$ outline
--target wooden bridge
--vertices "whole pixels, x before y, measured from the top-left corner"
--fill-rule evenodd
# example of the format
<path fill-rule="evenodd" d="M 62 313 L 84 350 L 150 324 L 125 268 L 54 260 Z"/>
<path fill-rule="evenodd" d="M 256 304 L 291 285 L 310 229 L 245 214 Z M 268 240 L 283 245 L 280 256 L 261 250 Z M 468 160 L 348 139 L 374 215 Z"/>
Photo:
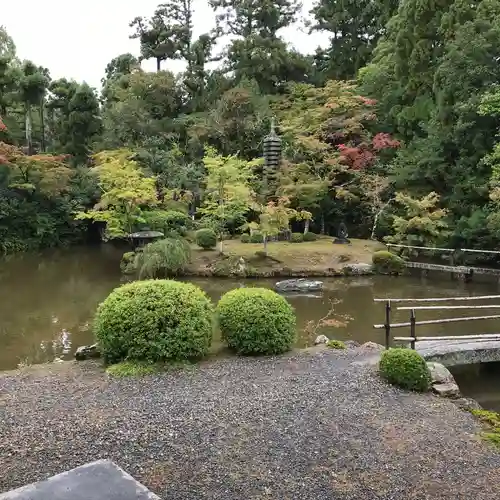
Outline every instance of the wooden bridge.
<path fill-rule="evenodd" d="M 424 358 L 440 362 L 448 366 L 455 365 L 500 361 L 500 333 L 450 336 L 418 336 L 417 331 L 417 326 L 462 322 L 472 322 L 480 320 L 500 320 L 500 314 L 493 314 L 425 320 L 416 320 L 417 311 L 436 310 L 442 311 L 457 310 L 488 310 L 500 309 L 500 304 L 462 305 L 428 305 L 432 303 L 455 302 L 465 301 L 466 302 L 495 300 L 500 301 L 500 295 L 485 296 L 449 297 L 410 299 L 403 298 L 389 299 L 378 298 L 373 301 L 385 303 L 385 322 L 381 324 L 375 324 L 373 328 L 385 330 L 385 346 L 387 350 L 390 346 L 405 344 L 421 353 Z M 397 307 L 397 310 L 409 311 L 409 320 L 405 322 L 391 323 L 391 315 L 393 304 L 399 303 L 413 304 Z M 409 328 L 410 336 L 392 336 L 393 330 L 399 328 Z"/>

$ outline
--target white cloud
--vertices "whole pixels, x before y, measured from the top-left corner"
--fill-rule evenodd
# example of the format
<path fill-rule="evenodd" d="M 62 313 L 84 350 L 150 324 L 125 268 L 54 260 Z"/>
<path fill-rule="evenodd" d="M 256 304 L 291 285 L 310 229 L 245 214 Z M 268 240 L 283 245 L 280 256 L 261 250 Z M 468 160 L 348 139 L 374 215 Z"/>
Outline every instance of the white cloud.
<path fill-rule="evenodd" d="M 105 67 L 110 60 L 120 54 L 130 52 L 139 56 L 139 41 L 128 39 L 133 30 L 129 26 L 130 21 L 137 16 L 149 17 L 161 0 L 88 0 L 84 2 L 69 2 L 65 0 L 19 0 L 9 3 L 8 7 L 3 7 L 0 22 L 15 41 L 19 58 L 33 60 L 36 64 L 49 68 L 52 78 L 56 79 L 64 77 L 78 81 L 85 81 L 95 87 L 99 87 Z M 318 45 L 324 45 L 328 37 L 324 34 L 307 35 L 298 25 L 282 31 L 285 39 L 303 53 L 312 53 Z M 214 15 L 206 0 L 194 0 L 194 15 L 195 35 L 209 31 L 214 25 Z M 167 61 L 162 68 L 177 71 L 182 70 L 182 63 Z M 155 70 L 155 61 L 146 61 L 143 65 L 144 69 Z M 310 10 L 313 0 L 305 0 L 304 5 L 304 12 Z"/>

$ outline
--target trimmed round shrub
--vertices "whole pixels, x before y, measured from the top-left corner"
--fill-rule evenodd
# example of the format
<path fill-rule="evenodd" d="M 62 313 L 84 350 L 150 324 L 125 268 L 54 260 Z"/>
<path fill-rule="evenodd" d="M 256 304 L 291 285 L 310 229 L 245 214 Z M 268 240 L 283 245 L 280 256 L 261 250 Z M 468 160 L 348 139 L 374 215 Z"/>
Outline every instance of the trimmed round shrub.
<path fill-rule="evenodd" d="M 245 233 L 241 235 L 240 241 L 243 243 L 250 243 L 250 235 L 247 233 Z"/>
<path fill-rule="evenodd" d="M 175 231 L 181 235 L 185 235 L 189 229 L 193 226 L 193 222 L 189 215 L 179 211 L 172 210 L 168 211 L 162 210 L 143 211 L 143 215 L 146 224 L 151 230 L 160 231 L 166 235 L 173 231 Z"/>
<path fill-rule="evenodd" d="M 423 357 L 414 350 L 405 348 L 393 348 L 382 352 L 381 359 L 379 365 L 381 376 L 390 383 L 406 389 L 423 392 L 428 390 L 431 382 L 431 377 L 426 362 Z"/>
<path fill-rule="evenodd" d="M 215 233 L 212 229 L 206 228 L 201 228 L 196 233 L 196 244 L 203 249 L 212 249 L 216 247 L 217 242 L 217 238 Z"/>
<path fill-rule="evenodd" d="M 263 243 L 263 236 L 261 233 L 257 232 L 253 232 L 250 236 L 250 242 L 253 243 Z"/>
<path fill-rule="evenodd" d="M 405 261 L 401 257 L 386 250 L 382 250 L 375 252 L 372 256 L 372 261 L 375 272 L 383 274 L 401 274 L 405 269 Z"/>
<path fill-rule="evenodd" d="M 248 355 L 269 354 L 279 354 L 289 350 L 294 346 L 296 330 L 296 316 L 293 308 L 288 301 L 274 291 L 263 288 L 239 288 L 226 293 L 220 300 L 217 306 L 217 315 L 222 338 L 227 342 L 228 346 L 240 354 Z"/>
<path fill-rule="evenodd" d="M 205 293 L 195 285 L 168 280 L 148 280 L 129 283 L 115 289 L 98 307 L 94 322 L 95 335 L 107 363 L 114 363 L 124 360 L 132 360 L 153 362 L 197 358 L 206 355 L 211 345 L 213 333 L 213 305 Z"/>
<path fill-rule="evenodd" d="M 304 241 L 304 235 L 301 233 L 292 233 L 291 236 L 291 242 L 294 243 L 300 243 Z"/>
<path fill-rule="evenodd" d="M 315 233 L 309 231 L 303 235 L 303 240 L 306 242 L 316 241 L 318 239 L 318 235 Z"/>

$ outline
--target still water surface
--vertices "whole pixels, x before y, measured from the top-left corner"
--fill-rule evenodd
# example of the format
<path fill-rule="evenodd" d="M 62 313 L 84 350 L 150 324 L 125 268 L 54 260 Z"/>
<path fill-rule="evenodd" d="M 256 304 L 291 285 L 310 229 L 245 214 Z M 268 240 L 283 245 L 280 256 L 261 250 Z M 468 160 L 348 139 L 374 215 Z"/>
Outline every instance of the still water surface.
<path fill-rule="evenodd" d="M 119 264 L 122 250 L 103 245 L 99 247 L 74 248 L 35 255 L 14 256 L 0 262 L 0 370 L 16 368 L 19 363 L 41 363 L 59 358 L 70 359 L 77 346 L 93 343 L 91 323 L 96 307 L 112 289 L 124 281 L 120 273 Z M 326 315 L 331 306 L 331 301 L 340 301 L 335 307 L 336 326 L 330 326 L 313 334 L 324 333 L 331 338 L 364 342 L 370 340 L 383 343 L 383 332 L 372 328 L 373 323 L 384 323 L 383 304 L 374 303 L 373 298 L 406 297 L 410 298 L 500 294 L 498 285 L 493 283 L 463 283 L 442 275 L 430 278 L 410 277 L 381 277 L 333 278 L 325 281 L 325 291 L 315 296 L 290 296 L 289 300 L 296 309 L 300 332 L 298 346 L 311 345 L 313 335 L 302 333 L 308 322 L 317 321 Z M 496 321 L 423 326 L 418 331 L 427 335 L 460 334 L 478 333 L 491 333 L 500 331 L 500 322 Z M 226 291 L 241 286 L 261 286 L 272 287 L 277 280 L 261 280 L 215 279 L 192 279 L 215 301 Z M 443 318 L 443 312 L 420 312 L 417 319 Z M 407 321 L 408 311 L 394 311 L 394 321 Z M 407 334 L 406 330 L 398 330 L 397 334 Z"/>

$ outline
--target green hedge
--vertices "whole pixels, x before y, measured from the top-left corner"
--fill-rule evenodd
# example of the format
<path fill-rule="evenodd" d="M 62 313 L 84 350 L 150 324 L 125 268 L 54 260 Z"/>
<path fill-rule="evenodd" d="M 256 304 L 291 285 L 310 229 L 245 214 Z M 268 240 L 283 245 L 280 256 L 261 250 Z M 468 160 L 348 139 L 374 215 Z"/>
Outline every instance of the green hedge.
<path fill-rule="evenodd" d="M 318 239 L 318 235 L 315 233 L 309 231 L 303 235 L 303 240 L 307 242 L 314 241 L 315 241 Z"/>
<path fill-rule="evenodd" d="M 247 233 L 245 233 L 241 235 L 240 240 L 243 243 L 250 243 L 250 235 Z"/>
<path fill-rule="evenodd" d="M 263 243 L 263 236 L 261 233 L 257 232 L 253 232 L 250 237 L 250 242 L 253 243 Z"/>
<path fill-rule="evenodd" d="M 386 250 L 381 250 L 376 252 L 372 256 L 372 261 L 375 272 L 386 274 L 400 274 L 406 269 L 405 262 L 401 257 Z"/>
<path fill-rule="evenodd" d="M 291 242 L 294 243 L 300 243 L 304 241 L 304 237 L 303 233 L 292 233 L 291 236 Z"/>
<path fill-rule="evenodd" d="M 212 229 L 206 228 L 201 228 L 196 233 L 196 244 L 200 247 L 204 249 L 212 249 L 216 247 L 217 242 L 217 238 L 215 233 Z"/>
<path fill-rule="evenodd" d="M 117 288 L 99 305 L 94 322 L 94 332 L 107 363 L 115 363 L 126 359 L 150 362 L 196 358 L 206 355 L 210 347 L 213 333 L 213 305 L 204 292 L 192 284 L 166 280 L 147 280 L 133 282 Z"/>
<path fill-rule="evenodd" d="M 239 288 L 226 293 L 220 300 L 217 307 L 217 315 L 222 337 L 233 350 L 240 354 L 278 354 L 289 350 L 294 346 L 296 330 L 296 316 L 293 307 L 281 296 L 272 290 L 261 288 Z"/>
<path fill-rule="evenodd" d="M 183 236 L 187 233 L 187 231 L 193 227 L 193 220 L 185 213 L 173 210 L 169 211 L 161 210 L 156 210 L 154 211 L 149 211 L 143 212 L 143 216 L 149 229 L 163 232 L 165 236 L 174 231 Z"/>
<path fill-rule="evenodd" d="M 389 382 L 406 389 L 423 392 L 429 390 L 431 379 L 430 373 L 425 360 L 415 350 L 404 348 L 393 348 L 383 352 L 381 358 L 379 365 L 381 375 Z"/>

